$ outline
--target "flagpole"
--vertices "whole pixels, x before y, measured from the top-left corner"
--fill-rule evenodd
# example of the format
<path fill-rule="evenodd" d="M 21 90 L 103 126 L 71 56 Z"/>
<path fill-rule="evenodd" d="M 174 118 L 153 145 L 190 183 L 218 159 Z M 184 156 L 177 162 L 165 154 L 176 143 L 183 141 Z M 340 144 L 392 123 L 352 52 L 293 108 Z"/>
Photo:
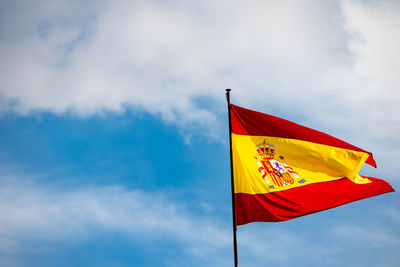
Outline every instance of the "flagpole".
<path fill-rule="evenodd" d="M 237 230 L 236 219 L 235 205 L 234 188 L 233 166 L 232 147 L 232 141 L 231 134 L 232 130 L 231 119 L 231 112 L 230 93 L 231 89 L 227 88 L 229 89 L 226 89 L 226 96 L 228 107 L 229 132 L 230 152 L 230 162 L 231 184 L 231 189 L 232 209 L 232 213 L 233 231 L 233 235 L 234 257 L 234 266 L 236 267 L 238 266 L 237 245 L 237 239 L 236 234 Z"/>

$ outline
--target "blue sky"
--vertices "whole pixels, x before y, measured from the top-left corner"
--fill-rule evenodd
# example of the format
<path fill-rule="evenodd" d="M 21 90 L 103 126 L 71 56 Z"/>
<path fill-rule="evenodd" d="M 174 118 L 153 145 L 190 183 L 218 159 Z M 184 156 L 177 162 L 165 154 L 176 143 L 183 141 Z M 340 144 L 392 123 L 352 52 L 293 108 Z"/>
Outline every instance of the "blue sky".
<path fill-rule="evenodd" d="M 279 116 L 333 135 L 374 153 L 379 169 L 365 166 L 360 173 L 386 179 L 396 190 L 399 186 L 400 92 L 398 88 L 400 73 L 400 4 L 395 1 L 229 1 L 97 1 L 16 1 L 1 1 L 0 9 L 0 266 L 233 266 L 232 248 L 229 158 L 225 88 L 232 88 L 232 103 Z M 240 266 L 397 266 L 400 259 L 400 199 L 396 192 L 349 204 L 342 207 L 281 223 L 254 223 L 239 227 L 238 234 Z"/>

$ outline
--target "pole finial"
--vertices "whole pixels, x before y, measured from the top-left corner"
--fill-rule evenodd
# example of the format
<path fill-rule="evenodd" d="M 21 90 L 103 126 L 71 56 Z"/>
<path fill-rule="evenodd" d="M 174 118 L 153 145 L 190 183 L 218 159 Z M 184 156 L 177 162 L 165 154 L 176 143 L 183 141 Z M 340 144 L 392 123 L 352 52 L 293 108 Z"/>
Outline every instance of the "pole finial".
<path fill-rule="evenodd" d="M 226 91 L 226 96 L 228 104 L 229 106 L 230 104 L 230 93 L 231 89 L 229 88 L 227 88 Z"/>

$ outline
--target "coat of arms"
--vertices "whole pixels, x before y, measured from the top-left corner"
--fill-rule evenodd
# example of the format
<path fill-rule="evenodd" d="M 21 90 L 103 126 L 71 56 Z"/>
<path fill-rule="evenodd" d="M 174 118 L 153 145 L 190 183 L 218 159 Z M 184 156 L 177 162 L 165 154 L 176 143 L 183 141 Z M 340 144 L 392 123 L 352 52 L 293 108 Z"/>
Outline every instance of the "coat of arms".
<path fill-rule="evenodd" d="M 285 160 L 283 156 L 279 156 L 279 159 L 274 157 L 276 152 L 274 145 L 266 142 L 264 139 L 264 142 L 260 143 L 255 146 L 256 154 L 255 158 L 257 161 L 258 169 L 261 174 L 263 179 L 269 184 L 268 187 L 272 189 L 276 186 L 281 187 L 293 184 L 296 180 L 300 178 L 297 172 L 294 171 L 284 160 Z M 305 180 L 301 180 L 300 182 Z"/>

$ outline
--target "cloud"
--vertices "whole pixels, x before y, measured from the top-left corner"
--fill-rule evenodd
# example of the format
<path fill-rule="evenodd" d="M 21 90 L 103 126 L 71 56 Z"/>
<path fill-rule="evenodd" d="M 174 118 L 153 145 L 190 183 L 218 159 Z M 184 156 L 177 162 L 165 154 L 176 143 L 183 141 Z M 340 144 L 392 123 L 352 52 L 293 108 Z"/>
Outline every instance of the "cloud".
<path fill-rule="evenodd" d="M 70 112 L 83 116 L 109 111 L 121 112 L 130 107 L 136 107 L 155 114 L 161 114 L 164 119 L 180 124 L 197 123 L 215 124 L 217 120 L 215 113 L 224 109 L 224 88 L 233 87 L 233 100 L 242 104 L 278 112 L 292 111 L 301 115 L 315 116 L 314 120 L 324 120 L 329 117 L 341 126 L 355 123 L 369 111 L 371 125 L 368 130 L 384 127 L 397 132 L 396 122 L 399 113 L 398 102 L 399 61 L 395 59 L 399 40 L 398 3 L 383 4 L 347 1 L 341 3 L 276 1 L 252 1 L 246 4 L 234 0 L 228 7 L 224 1 L 171 1 L 166 4 L 155 1 L 138 2 L 122 1 L 117 4 L 107 1 L 82 4 L 72 1 L 62 1 L 56 5 L 46 0 L 28 5 L 18 1 L 3 2 L 0 53 L 2 58 L 0 92 L 3 110 L 11 110 L 24 114 L 43 110 L 60 114 Z M 195 101 L 205 96 L 207 108 Z"/>
<path fill-rule="evenodd" d="M 190 213 L 188 207 L 181 205 L 159 192 L 148 193 L 138 190 L 128 190 L 119 186 L 90 187 L 71 190 L 61 190 L 55 186 L 44 186 L 20 177 L 1 178 L 2 184 L 0 191 L 0 260 L 12 259 L 18 255 L 24 255 L 24 251 L 31 249 L 25 245 L 27 240 L 33 240 L 36 244 L 47 241 L 54 242 L 85 242 L 103 235 L 119 234 L 126 237 L 136 244 L 145 240 L 156 243 L 162 240 L 169 240 L 183 244 L 184 251 L 187 255 L 201 258 L 205 254 L 217 256 L 221 249 L 226 249 L 231 243 L 230 232 L 221 228 L 221 224 L 216 220 L 199 216 Z M 219 253 L 219 260 L 225 256 Z"/>
<path fill-rule="evenodd" d="M 372 226 L 371 229 L 367 229 L 359 227 L 352 225 L 340 225 L 334 229 L 335 234 L 338 235 L 340 239 L 347 239 L 351 242 L 366 242 L 371 245 L 375 247 L 396 246 L 400 246 L 400 240 L 394 236 L 387 233 L 382 229 L 374 229 Z"/>
<path fill-rule="evenodd" d="M 313 265 L 317 266 L 328 265 L 333 255 L 328 248 L 320 246 L 315 242 L 311 238 L 305 230 L 295 231 L 290 227 L 285 228 L 284 226 L 280 227 L 269 225 L 265 227 L 249 227 L 251 230 L 241 231 L 239 236 L 240 244 L 239 248 L 241 252 L 241 261 L 246 262 L 246 266 L 259 266 L 267 262 L 273 266 Z M 322 240 L 324 235 L 320 235 Z"/>
<path fill-rule="evenodd" d="M 350 35 L 349 47 L 354 61 L 351 72 L 355 85 L 356 91 L 343 94 L 340 99 L 344 104 L 348 113 L 355 117 L 349 120 L 354 128 L 358 128 L 357 137 L 370 145 L 369 150 L 376 152 L 377 157 L 385 164 L 387 170 L 399 170 L 395 163 L 398 159 L 398 154 L 400 150 L 398 137 L 400 132 L 400 109 L 397 104 L 400 100 L 400 90 L 398 86 L 400 79 L 400 55 L 394 51 L 400 46 L 400 7 L 399 2 L 393 1 L 366 2 L 360 1 L 344 1 L 342 9 L 345 17 L 345 29 Z"/>

